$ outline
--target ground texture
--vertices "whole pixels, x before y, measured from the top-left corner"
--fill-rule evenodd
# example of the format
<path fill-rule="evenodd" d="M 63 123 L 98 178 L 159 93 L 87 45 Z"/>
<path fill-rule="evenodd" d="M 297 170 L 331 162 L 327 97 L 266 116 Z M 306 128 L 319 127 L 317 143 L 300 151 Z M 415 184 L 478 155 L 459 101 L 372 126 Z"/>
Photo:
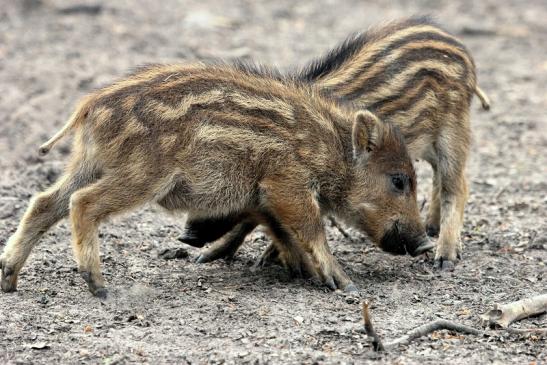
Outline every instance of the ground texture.
<path fill-rule="evenodd" d="M 479 83 L 492 99 L 493 109 L 486 114 L 475 101 L 472 116 L 474 143 L 468 169 L 470 197 L 465 219 L 463 260 L 453 272 L 440 274 L 432 270 L 432 264 L 424 258 L 392 257 L 379 251 L 354 232 L 354 242 L 343 237 L 336 229 L 328 229 L 332 250 L 361 289 L 361 297 L 372 300 L 372 313 L 378 333 L 388 340 L 437 317 L 477 326 L 477 315 L 485 311 L 491 303 L 512 301 L 546 291 L 547 250 L 547 126 L 547 5 L 544 0 L 516 1 L 315 1 L 311 2 L 275 1 L 103 1 L 22 0 L 1 2 L 0 20 L 0 250 L 14 230 L 31 196 L 56 181 L 70 148 L 67 141 L 45 158 L 37 158 L 37 147 L 65 122 L 80 95 L 111 81 L 143 63 L 244 57 L 287 68 L 324 52 L 352 31 L 361 30 L 381 21 L 414 14 L 432 13 L 446 28 L 462 38 L 476 58 Z M 268 241 L 259 231 L 252 236 L 234 261 L 199 265 L 192 262 L 199 251 L 188 248 L 189 258 L 167 261 L 157 256 L 163 249 L 183 246 L 176 241 L 185 218 L 167 217 L 150 206 L 104 225 L 101 232 L 104 273 L 112 296 L 104 303 L 90 296 L 75 269 L 66 221 L 45 235 L 21 274 L 18 293 L 0 295 L 0 363 L 195 363 L 216 362 L 239 363 L 464 363 L 527 363 L 547 361 L 546 338 L 527 338 L 494 331 L 489 337 L 463 336 L 442 331 L 380 356 L 374 355 L 362 329 L 359 299 L 332 292 L 302 280 L 290 280 L 282 268 L 272 267 L 252 272 L 251 265 Z M 428 196 L 430 169 L 420 162 L 420 202 Z M 518 322 L 515 327 L 547 327 L 546 315 Z"/>

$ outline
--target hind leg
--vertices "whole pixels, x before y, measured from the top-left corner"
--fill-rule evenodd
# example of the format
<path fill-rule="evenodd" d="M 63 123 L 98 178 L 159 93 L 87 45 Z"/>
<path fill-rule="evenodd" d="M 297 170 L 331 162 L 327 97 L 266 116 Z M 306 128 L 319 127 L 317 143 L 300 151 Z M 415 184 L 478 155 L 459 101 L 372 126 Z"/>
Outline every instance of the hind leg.
<path fill-rule="evenodd" d="M 451 269 L 454 265 L 456 261 L 460 259 L 463 248 L 461 240 L 461 231 L 463 227 L 463 218 L 465 205 L 467 198 L 467 186 L 465 177 L 463 175 L 455 180 L 443 185 L 443 189 L 441 192 L 441 227 L 437 244 L 435 259 L 437 267 L 442 269 L 446 268 Z"/>
<path fill-rule="evenodd" d="M 441 178 L 439 174 L 436 161 L 431 164 L 433 171 L 431 198 L 427 215 L 426 222 L 426 231 L 428 236 L 433 237 L 438 236 L 440 230 L 441 208 Z"/>
<path fill-rule="evenodd" d="M 16 291 L 18 275 L 25 262 L 42 235 L 57 222 L 68 215 L 70 195 L 77 189 L 89 183 L 94 179 L 92 171 L 87 171 L 82 164 L 79 168 L 71 169 L 46 191 L 37 195 L 32 201 L 27 209 L 16 231 L 10 238 L 0 258 L 0 266 L 2 274 L 0 285 L 4 292 Z"/>
<path fill-rule="evenodd" d="M 116 177 L 104 177 L 95 183 L 74 193 L 71 198 L 70 205 L 70 215 L 72 226 L 74 255 L 81 275 L 86 282 L 90 291 L 93 295 L 103 298 L 107 295 L 100 265 L 98 230 L 100 223 L 110 216 L 136 207 L 143 204 L 152 199 L 153 195 L 152 189 L 144 184 L 132 186 L 130 181 Z"/>
<path fill-rule="evenodd" d="M 232 230 L 240 222 L 242 217 L 236 216 L 231 216 L 219 218 L 195 218 L 191 216 L 188 216 L 185 226 L 185 232 L 177 239 L 180 241 L 194 247 L 202 247 L 207 243 L 214 242 Z"/>
<path fill-rule="evenodd" d="M 231 258 L 237 251 L 239 247 L 243 244 L 245 237 L 255 229 L 258 224 L 253 218 L 248 218 L 239 223 L 232 230 L 219 240 L 213 243 L 214 244 L 202 251 L 196 260 L 197 263 L 204 263 L 213 261 L 222 258 Z"/>

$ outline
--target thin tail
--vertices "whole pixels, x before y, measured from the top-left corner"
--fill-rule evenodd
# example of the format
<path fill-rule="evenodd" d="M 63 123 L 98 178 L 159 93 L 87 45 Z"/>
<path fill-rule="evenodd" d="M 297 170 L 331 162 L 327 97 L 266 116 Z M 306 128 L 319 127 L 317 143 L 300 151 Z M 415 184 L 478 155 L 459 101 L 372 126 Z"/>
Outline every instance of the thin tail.
<path fill-rule="evenodd" d="M 482 105 L 482 108 L 485 110 L 489 110 L 490 108 L 490 101 L 488 97 L 481 88 L 477 85 L 475 88 L 474 92 L 480 100 Z"/>
<path fill-rule="evenodd" d="M 87 115 L 90 109 L 90 102 L 92 98 L 91 96 L 87 96 L 81 100 L 76 109 L 64 126 L 51 138 L 45 143 L 40 146 L 39 150 L 39 154 L 42 156 L 47 154 L 56 143 L 75 127 L 83 121 Z"/>

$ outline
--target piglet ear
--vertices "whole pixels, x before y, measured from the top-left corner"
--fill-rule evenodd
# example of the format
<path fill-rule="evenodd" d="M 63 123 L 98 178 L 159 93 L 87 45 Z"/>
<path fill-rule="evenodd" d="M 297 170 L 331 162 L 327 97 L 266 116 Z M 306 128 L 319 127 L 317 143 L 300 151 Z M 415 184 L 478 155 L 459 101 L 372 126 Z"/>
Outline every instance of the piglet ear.
<path fill-rule="evenodd" d="M 381 122 L 375 115 L 368 111 L 364 110 L 365 111 L 358 111 L 355 116 L 352 133 L 352 141 L 354 158 L 366 158 L 377 146 L 382 126 Z"/>

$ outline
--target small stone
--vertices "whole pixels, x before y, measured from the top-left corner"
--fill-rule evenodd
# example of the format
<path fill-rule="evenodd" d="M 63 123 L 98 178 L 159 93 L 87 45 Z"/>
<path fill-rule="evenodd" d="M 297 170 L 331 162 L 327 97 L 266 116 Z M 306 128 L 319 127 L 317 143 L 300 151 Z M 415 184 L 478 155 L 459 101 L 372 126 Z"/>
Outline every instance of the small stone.
<path fill-rule="evenodd" d="M 30 346 L 30 348 L 39 350 L 48 349 L 51 347 L 45 342 L 36 342 Z"/>

